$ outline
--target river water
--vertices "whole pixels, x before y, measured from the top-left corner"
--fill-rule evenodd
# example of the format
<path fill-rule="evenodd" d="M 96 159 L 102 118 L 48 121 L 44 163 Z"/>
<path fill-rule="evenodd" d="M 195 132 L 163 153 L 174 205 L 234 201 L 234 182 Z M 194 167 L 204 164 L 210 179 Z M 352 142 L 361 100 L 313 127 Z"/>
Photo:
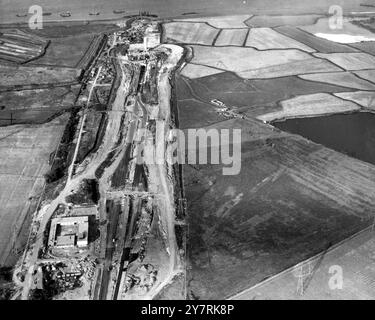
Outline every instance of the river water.
<path fill-rule="evenodd" d="M 148 11 L 157 14 L 162 17 L 178 16 L 188 13 L 197 13 L 201 15 L 251 14 L 285 14 L 285 15 L 318 13 L 321 14 L 328 14 L 331 5 L 340 5 L 346 13 L 353 11 L 369 11 L 369 8 L 360 6 L 361 3 L 369 3 L 373 0 L 316 0 L 312 1 L 306 0 L 0 0 L 0 23 L 4 23 L 27 22 L 29 17 L 16 17 L 17 14 L 22 15 L 27 13 L 30 6 L 35 5 L 41 6 L 45 12 L 51 13 L 51 15 L 45 17 L 45 21 L 52 20 L 91 20 L 112 19 L 121 17 L 121 14 L 114 14 L 112 10 L 125 10 L 127 14 L 133 14 L 142 11 Z M 67 18 L 61 18 L 58 14 L 65 11 L 71 11 L 71 17 Z M 89 12 L 100 12 L 100 15 L 89 16 Z"/>
<path fill-rule="evenodd" d="M 292 119 L 280 122 L 274 122 L 273 125 L 281 130 L 300 135 L 312 141 L 323 145 L 334 150 L 341 152 L 353 157 L 369 163 L 375 164 L 375 114 L 369 113 L 354 113 L 352 114 L 343 114 L 328 116 L 309 118 Z"/>

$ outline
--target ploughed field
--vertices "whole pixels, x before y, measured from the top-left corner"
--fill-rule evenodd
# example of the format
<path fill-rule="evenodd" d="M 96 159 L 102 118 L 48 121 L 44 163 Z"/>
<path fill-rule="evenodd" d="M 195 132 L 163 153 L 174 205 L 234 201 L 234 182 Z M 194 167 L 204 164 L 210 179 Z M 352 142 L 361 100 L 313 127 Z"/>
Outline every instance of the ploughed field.
<path fill-rule="evenodd" d="M 221 167 L 203 165 L 193 166 L 185 165 L 185 188 L 188 205 L 189 228 L 188 247 L 191 269 L 190 274 L 189 291 L 192 297 L 204 299 L 226 298 L 308 258 L 360 230 L 373 222 L 373 206 L 375 199 L 374 183 L 375 169 L 372 165 L 351 158 L 320 145 L 315 144 L 297 136 L 293 136 L 263 128 L 263 124 L 253 122 L 229 120 L 209 127 L 227 127 L 243 128 L 241 170 L 240 175 L 230 176 L 222 176 Z"/>
<path fill-rule="evenodd" d="M 342 243 L 334 249 L 317 256 L 303 264 L 299 265 L 284 272 L 254 288 L 247 290 L 232 298 L 243 300 L 268 299 L 287 300 L 291 299 L 312 300 L 336 300 L 340 299 L 351 300 L 373 300 L 375 286 L 373 281 L 375 270 L 373 251 L 375 240 L 373 234 L 373 230 L 369 229 Z M 341 290 L 332 290 L 332 273 L 343 271 L 344 279 Z M 306 279 L 303 290 L 303 296 L 300 278 L 302 273 L 306 275 Z"/>
<path fill-rule="evenodd" d="M 176 77 L 176 92 L 180 127 L 186 130 L 190 128 L 242 129 L 241 171 L 238 175 L 222 176 L 222 165 L 184 165 L 184 180 L 189 224 L 188 245 L 188 296 L 193 299 L 215 299 L 228 298 L 321 252 L 372 224 L 374 220 L 373 207 L 375 203 L 375 167 L 370 163 L 355 159 L 358 150 L 337 149 L 326 141 L 333 135 L 341 133 L 327 121 L 326 131 L 309 127 L 313 132 L 328 139 L 317 140 L 311 135 L 304 135 L 302 130 L 288 133 L 265 123 L 292 118 L 323 116 L 362 111 L 373 112 L 375 105 L 375 58 L 370 49 L 374 42 L 367 29 L 357 25 L 356 21 L 344 20 L 349 42 L 343 42 L 339 32 L 326 30 L 324 17 L 318 15 L 280 16 L 255 16 L 227 20 L 225 25 L 219 25 L 210 18 L 186 18 L 183 23 L 204 24 L 219 32 L 215 38 L 207 36 L 198 42 L 190 27 L 186 36 L 174 24 L 172 29 L 165 25 L 165 40 L 180 43 L 188 48 L 188 61 Z M 350 131 L 357 137 L 348 137 L 353 144 L 371 144 L 374 138 L 371 130 L 366 130 L 362 120 L 357 119 L 357 130 Z M 221 101 L 230 112 L 223 112 L 214 99 Z M 365 42 L 353 42 L 363 38 Z"/>
<path fill-rule="evenodd" d="M 0 147 L 1 151 L 0 164 L 0 266 L 12 266 L 16 261 L 19 254 L 24 248 L 28 236 L 29 226 L 33 214 L 38 204 L 44 185 L 44 174 L 48 171 L 49 165 L 50 155 L 54 152 L 58 145 L 68 118 L 66 114 L 46 124 L 36 126 L 24 125 L 20 125 L 4 127 L 0 127 Z"/>

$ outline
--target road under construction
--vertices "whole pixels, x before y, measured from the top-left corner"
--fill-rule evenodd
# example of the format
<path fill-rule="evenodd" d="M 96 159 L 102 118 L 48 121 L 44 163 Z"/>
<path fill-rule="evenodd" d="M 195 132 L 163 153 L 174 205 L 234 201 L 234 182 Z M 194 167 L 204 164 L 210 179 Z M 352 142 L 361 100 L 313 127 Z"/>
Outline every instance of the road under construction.
<path fill-rule="evenodd" d="M 41 207 L 34 217 L 33 235 L 17 272 L 24 275 L 24 280 L 19 282 L 23 299 L 30 299 L 36 271 L 42 262 L 41 251 L 46 251 L 45 234 L 48 230 L 49 222 L 59 207 L 68 206 L 67 197 L 78 192 L 84 179 L 96 179 L 100 198 L 97 205 L 97 217 L 100 234 L 95 277 L 93 278 L 90 299 L 152 299 L 177 275 L 183 272 L 184 258 L 181 254 L 176 241 L 175 228 L 176 209 L 174 196 L 175 174 L 172 165 L 167 163 L 142 163 L 147 138 L 144 132 L 151 132 L 155 135 L 155 122 L 164 128 L 164 150 L 168 151 L 168 130 L 174 127 L 171 103 L 171 80 L 183 57 L 184 49 L 176 45 L 158 45 L 152 48 L 143 48 L 139 44 L 135 51 L 125 37 L 129 31 L 115 33 L 109 36 L 107 45 L 91 68 L 84 93 L 86 102 L 81 111 L 76 133 L 74 150 L 71 162 L 68 168 L 64 186 L 56 198 Z M 78 163 L 77 155 L 82 145 L 83 137 L 86 133 L 86 116 L 92 110 L 95 89 L 101 85 L 111 83 L 111 95 L 105 112 L 107 117 L 105 131 L 100 145 L 96 152 L 88 155 L 84 162 Z M 128 28 L 143 35 L 147 28 L 159 28 L 155 22 L 137 20 Z M 162 244 L 152 249 L 160 252 L 148 252 L 149 238 L 152 234 L 152 241 Z M 109 65 L 116 71 L 114 77 L 108 80 L 107 70 Z M 156 136 L 150 138 L 155 141 Z"/>

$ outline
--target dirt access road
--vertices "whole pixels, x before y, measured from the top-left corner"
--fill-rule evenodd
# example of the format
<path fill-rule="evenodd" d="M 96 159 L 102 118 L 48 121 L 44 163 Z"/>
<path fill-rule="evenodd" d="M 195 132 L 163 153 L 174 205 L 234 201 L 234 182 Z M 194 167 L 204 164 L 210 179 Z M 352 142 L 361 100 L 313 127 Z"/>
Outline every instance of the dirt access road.
<path fill-rule="evenodd" d="M 172 280 L 174 276 L 182 271 L 177 250 L 178 251 L 175 233 L 175 211 L 173 185 L 172 176 L 171 178 L 172 167 L 165 162 L 162 164 L 156 164 L 148 166 L 150 177 L 150 192 L 160 193 L 161 197 L 159 197 L 159 207 L 161 214 L 162 225 L 167 228 L 168 239 L 169 267 L 168 276 L 156 287 L 151 289 L 144 298 L 147 299 L 153 299 L 160 291 L 160 290 Z M 159 109 L 158 120 L 162 123 L 164 131 L 164 145 L 167 146 L 168 134 L 171 123 L 171 91 L 170 78 L 172 73 L 183 56 L 183 48 L 175 45 L 164 45 L 160 47 L 171 52 L 163 65 L 162 70 L 158 77 Z M 165 157 L 168 157 L 167 153 L 168 149 L 166 147 Z"/>
<path fill-rule="evenodd" d="M 37 214 L 35 221 L 39 221 L 39 226 L 35 242 L 30 250 L 26 253 L 25 258 L 27 272 L 25 278 L 23 285 L 22 299 L 27 300 L 32 283 L 34 270 L 38 259 L 39 250 L 43 247 L 43 235 L 49 221 L 59 204 L 66 204 L 65 200 L 68 195 L 74 193 L 79 187 L 83 179 L 94 177 L 96 169 L 104 162 L 110 150 L 114 148 L 121 125 L 121 117 L 119 117 L 117 112 L 109 112 L 107 129 L 101 146 L 96 154 L 83 173 L 72 178 L 74 163 L 73 159 L 68 171 L 69 175 L 65 186 L 57 198 L 54 199 L 51 203 L 44 206 Z M 122 76 L 120 86 L 122 89 L 117 91 L 118 94 L 112 107 L 112 111 L 123 111 L 124 104 L 127 90 L 129 86 L 129 78 L 125 76 L 123 68 Z M 75 152 L 75 157 L 78 151 L 84 124 L 85 113 L 81 119 L 81 126 L 79 130 Z M 90 90 L 90 97 L 99 75 L 99 71 Z M 88 99 L 87 106 L 91 103 Z"/>

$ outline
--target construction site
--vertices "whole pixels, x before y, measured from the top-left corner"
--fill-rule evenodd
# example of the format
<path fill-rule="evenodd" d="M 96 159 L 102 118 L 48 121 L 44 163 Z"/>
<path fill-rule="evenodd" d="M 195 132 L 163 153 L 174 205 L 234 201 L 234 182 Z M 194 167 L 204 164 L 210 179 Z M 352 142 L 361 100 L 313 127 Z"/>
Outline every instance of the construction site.
<path fill-rule="evenodd" d="M 81 107 L 79 111 L 72 114 L 47 177 L 47 192 L 38 210 L 34 216 L 27 248 L 16 269 L 15 276 L 19 288 L 16 295 L 24 299 L 139 299 L 153 298 L 177 275 L 184 272 L 183 243 L 177 244 L 175 232 L 176 211 L 180 210 L 173 197 L 175 185 L 180 190 L 177 180 L 179 168 L 166 164 L 142 164 L 138 161 L 143 155 L 145 140 L 145 129 L 155 134 L 155 122 L 161 120 L 166 129 L 175 126 L 170 109 L 171 89 L 169 80 L 173 71 L 177 68 L 183 55 L 183 49 L 177 46 L 160 44 L 161 37 L 159 24 L 148 19 L 139 18 L 131 20 L 123 29 L 104 36 L 105 43 L 84 74 L 81 91 L 77 101 Z M 165 136 L 165 144 L 169 143 Z"/>

